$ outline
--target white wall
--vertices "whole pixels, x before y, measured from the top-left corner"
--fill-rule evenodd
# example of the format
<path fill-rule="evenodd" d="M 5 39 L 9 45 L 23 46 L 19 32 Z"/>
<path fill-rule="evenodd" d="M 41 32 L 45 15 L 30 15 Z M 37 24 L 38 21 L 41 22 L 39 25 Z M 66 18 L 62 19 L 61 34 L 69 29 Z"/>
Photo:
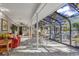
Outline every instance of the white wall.
<path fill-rule="evenodd" d="M 11 32 L 11 29 L 10 28 L 12 24 L 9 18 L 3 14 L 1 15 L 0 16 L 0 33 Z M 1 28 L 1 18 L 4 18 L 8 23 L 8 31 L 2 31 Z"/>

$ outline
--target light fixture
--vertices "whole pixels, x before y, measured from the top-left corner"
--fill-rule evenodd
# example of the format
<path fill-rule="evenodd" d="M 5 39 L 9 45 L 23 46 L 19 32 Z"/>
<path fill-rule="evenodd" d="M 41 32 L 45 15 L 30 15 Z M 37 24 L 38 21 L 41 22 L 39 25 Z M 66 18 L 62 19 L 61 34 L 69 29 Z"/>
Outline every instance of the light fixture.
<path fill-rule="evenodd" d="M 1 11 L 0 14 L 0 18 L 3 18 L 3 15 Z"/>
<path fill-rule="evenodd" d="M 6 11 L 9 12 L 10 10 L 6 8 L 2 7 L 0 7 L 1 12 L 2 11 Z"/>

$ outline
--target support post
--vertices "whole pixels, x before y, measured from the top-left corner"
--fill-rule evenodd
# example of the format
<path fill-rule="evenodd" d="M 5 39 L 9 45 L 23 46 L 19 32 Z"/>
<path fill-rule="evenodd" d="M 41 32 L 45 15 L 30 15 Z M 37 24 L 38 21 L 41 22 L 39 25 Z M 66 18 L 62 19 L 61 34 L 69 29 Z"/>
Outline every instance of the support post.
<path fill-rule="evenodd" d="M 32 27 L 30 25 L 29 30 L 29 39 L 32 39 Z"/>
<path fill-rule="evenodd" d="M 36 32 L 38 33 L 36 33 L 37 45 L 37 50 L 39 46 L 39 37 L 38 26 L 38 13 L 36 13 L 36 18 L 37 16 L 36 21 Z"/>

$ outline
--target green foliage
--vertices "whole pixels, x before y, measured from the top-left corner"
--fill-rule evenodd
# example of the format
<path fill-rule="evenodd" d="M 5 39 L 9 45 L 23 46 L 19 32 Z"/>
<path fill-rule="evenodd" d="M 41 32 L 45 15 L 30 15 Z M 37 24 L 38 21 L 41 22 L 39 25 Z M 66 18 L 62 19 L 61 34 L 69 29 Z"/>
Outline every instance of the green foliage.
<path fill-rule="evenodd" d="M 72 25 L 74 26 L 72 27 L 79 28 L 79 22 L 74 23 Z"/>
<path fill-rule="evenodd" d="M 63 31 L 69 31 L 71 29 L 67 28 L 64 28 Z"/>
<path fill-rule="evenodd" d="M 17 26 L 13 24 L 12 23 L 11 29 L 14 34 L 15 32 L 16 30 L 17 32 Z"/>
<path fill-rule="evenodd" d="M 72 24 L 74 28 L 76 28 L 78 32 L 78 36 L 79 34 L 79 22 L 74 23 Z"/>

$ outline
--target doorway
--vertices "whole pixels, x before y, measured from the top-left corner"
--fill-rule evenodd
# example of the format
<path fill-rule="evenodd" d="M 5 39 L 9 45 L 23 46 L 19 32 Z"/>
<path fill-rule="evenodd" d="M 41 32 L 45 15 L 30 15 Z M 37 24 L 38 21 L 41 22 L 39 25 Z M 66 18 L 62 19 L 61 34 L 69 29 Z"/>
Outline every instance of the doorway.
<path fill-rule="evenodd" d="M 22 26 L 20 26 L 19 29 L 19 35 L 22 35 Z"/>

